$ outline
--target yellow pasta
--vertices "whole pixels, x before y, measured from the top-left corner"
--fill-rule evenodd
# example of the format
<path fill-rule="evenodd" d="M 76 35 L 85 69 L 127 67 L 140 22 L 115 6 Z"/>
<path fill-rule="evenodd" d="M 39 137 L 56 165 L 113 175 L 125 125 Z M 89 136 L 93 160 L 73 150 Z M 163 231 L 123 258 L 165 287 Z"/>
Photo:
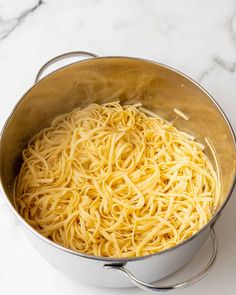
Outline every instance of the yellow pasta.
<path fill-rule="evenodd" d="M 211 218 L 218 204 L 220 190 L 218 177 L 211 163 L 204 153 L 203 146 L 194 140 L 192 136 L 178 130 L 170 123 L 142 107 L 141 104 L 121 106 L 118 101 L 101 105 L 92 104 L 84 109 L 77 109 L 68 114 L 57 117 L 48 128 L 44 129 L 31 139 L 23 153 L 23 164 L 14 184 L 14 200 L 16 208 L 26 221 L 44 236 L 63 246 L 79 252 L 97 256 L 130 258 L 151 254 L 170 248 L 187 239 L 200 230 Z"/>

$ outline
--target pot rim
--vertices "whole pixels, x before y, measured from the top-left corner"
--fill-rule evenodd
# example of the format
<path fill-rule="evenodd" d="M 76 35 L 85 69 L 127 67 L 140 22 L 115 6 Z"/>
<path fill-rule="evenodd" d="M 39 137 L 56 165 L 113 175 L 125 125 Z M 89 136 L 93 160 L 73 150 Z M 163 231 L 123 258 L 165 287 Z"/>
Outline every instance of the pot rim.
<path fill-rule="evenodd" d="M 148 255 L 128 258 L 115 258 L 111 257 L 95 256 L 78 252 L 65 247 L 58 244 L 52 241 L 45 237 L 35 230 L 32 226 L 28 224 L 18 212 L 13 205 L 9 199 L 3 187 L 2 181 L 1 170 L 0 172 L 0 192 L 2 192 L 3 197 L 13 213 L 17 219 L 19 219 L 27 229 L 37 237 L 41 239 L 49 245 L 73 255 L 94 260 L 107 262 L 119 264 L 124 264 L 128 262 L 136 261 L 140 261 L 144 259 L 159 255 L 166 254 L 180 247 L 193 240 L 206 229 L 218 219 L 222 211 L 228 202 L 232 194 L 234 187 L 236 183 L 236 172 L 228 194 L 225 200 L 216 214 L 212 217 L 210 221 L 205 225 L 196 233 L 186 240 L 172 247 L 162 251 Z M 8 123 L 15 112 L 18 106 L 32 89 L 49 76 L 54 74 L 59 71 L 76 64 L 86 62 L 89 60 L 100 59 L 128 59 L 140 61 L 149 63 L 160 66 L 173 72 L 185 78 L 191 82 L 203 92 L 207 95 L 209 99 L 213 102 L 220 112 L 228 126 L 233 139 L 235 148 L 236 148 L 236 138 L 232 127 L 226 115 L 220 106 L 207 90 L 203 88 L 200 84 L 182 72 L 164 64 L 150 60 L 142 58 L 125 56 L 104 56 L 100 57 L 95 57 L 89 58 L 68 64 L 50 73 L 29 88 L 21 97 L 15 105 L 4 124 L 1 130 L 0 135 L 0 151 L 2 143 L 1 139 L 7 127 Z"/>

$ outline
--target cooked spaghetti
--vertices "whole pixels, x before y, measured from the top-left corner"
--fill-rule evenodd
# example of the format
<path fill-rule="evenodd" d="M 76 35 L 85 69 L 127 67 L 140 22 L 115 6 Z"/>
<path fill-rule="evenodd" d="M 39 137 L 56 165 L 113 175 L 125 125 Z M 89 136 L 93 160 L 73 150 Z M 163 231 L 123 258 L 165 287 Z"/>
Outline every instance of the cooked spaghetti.
<path fill-rule="evenodd" d="M 143 256 L 170 248 L 187 239 L 200 230 L 211 218 L 219 201 L 219 183 L 217 174 L 203 150 L 203 145 L 195 141 L 192 136 L 175 128 L 171 123 L 142 108 L 141 104 L 121 106 L 118 101 L 101 105 L 92 104 L 84 109 L 77 109 L 68 114 L 57 117 L 48 128 L 44 129 L 31 139 L 23 153 L 23 164 L 14 184 L 14 200 L 16 208 L 25 220 L 44 236 L 61 245 L 76 251 L 92 255 L 121 258 Z"/>

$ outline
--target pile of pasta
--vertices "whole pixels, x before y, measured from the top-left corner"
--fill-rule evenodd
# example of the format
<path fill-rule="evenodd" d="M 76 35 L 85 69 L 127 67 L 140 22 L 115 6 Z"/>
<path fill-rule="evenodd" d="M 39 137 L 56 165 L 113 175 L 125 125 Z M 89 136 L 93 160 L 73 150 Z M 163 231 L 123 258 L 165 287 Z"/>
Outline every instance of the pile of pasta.
<path fill-rule="evenodd" d="M 83 109 L 76 109 L 70 113 L 58 117 L 52 122 L 50 127 L 44 129 L 31 139 L 23 153 L 23 163 L 14 185 L 14 200 L 16 208 L 26 221 L 42 235 L 63 246 L 79 252 L 97 256 L 123 258 L 136 257 L 155 253 L 172 247 L 194 235 L 211 219 L 219 201 L 219 194 L 217 174 L 204 152 L 204 147 L 190 135 L 177 129 L 169 122 L 142 108 L 141 104 L 121 106 L 118 101 L 101 105 L 92 104 Z"/>

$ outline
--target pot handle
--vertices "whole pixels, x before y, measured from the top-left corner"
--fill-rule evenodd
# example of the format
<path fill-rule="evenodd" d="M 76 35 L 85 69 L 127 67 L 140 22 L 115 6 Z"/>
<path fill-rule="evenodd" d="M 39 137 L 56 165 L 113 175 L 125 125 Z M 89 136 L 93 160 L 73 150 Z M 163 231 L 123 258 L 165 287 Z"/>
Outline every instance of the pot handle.
<path fill-rule="evenodd" d="M 75 51 L 71 52 L 68 52 L 57 56 L 51 59 L 44 64 L 40 69 L 37 74 L 35 79 L 35 83 L 37 83 L 40 79 L 44 71 L 50 66 L 58 61 L 72 57 L 79 56 L 97 57 L 97 55 L 96 54 L 84 51 Z"/>
<path fill-rule="evenodd" d="M 136 277 L 122 265 L 104 265 L 104 268 L 108 269 L 112 269 L 123 273 L 132 281 L 132 283 L 138 287 L 147 291 L 162 292 L 166 292 L 174 289 L 178 289 L 189 286 L 197 282 L 209 273 L 215 261 L 217 254 L 218 246 L 217 239 L 214 228 L 214 224 L 212 224 L 210 228 L 210 235 L 213 249 L 212 250 L 212 254 L 210 259 L 206 266 L 197 274 L 191 278 L 188 279 L 182 282 L 176 284 L 164 286 L 155 286 L 151 284 L 146 283 L 142 281 Z"/>

